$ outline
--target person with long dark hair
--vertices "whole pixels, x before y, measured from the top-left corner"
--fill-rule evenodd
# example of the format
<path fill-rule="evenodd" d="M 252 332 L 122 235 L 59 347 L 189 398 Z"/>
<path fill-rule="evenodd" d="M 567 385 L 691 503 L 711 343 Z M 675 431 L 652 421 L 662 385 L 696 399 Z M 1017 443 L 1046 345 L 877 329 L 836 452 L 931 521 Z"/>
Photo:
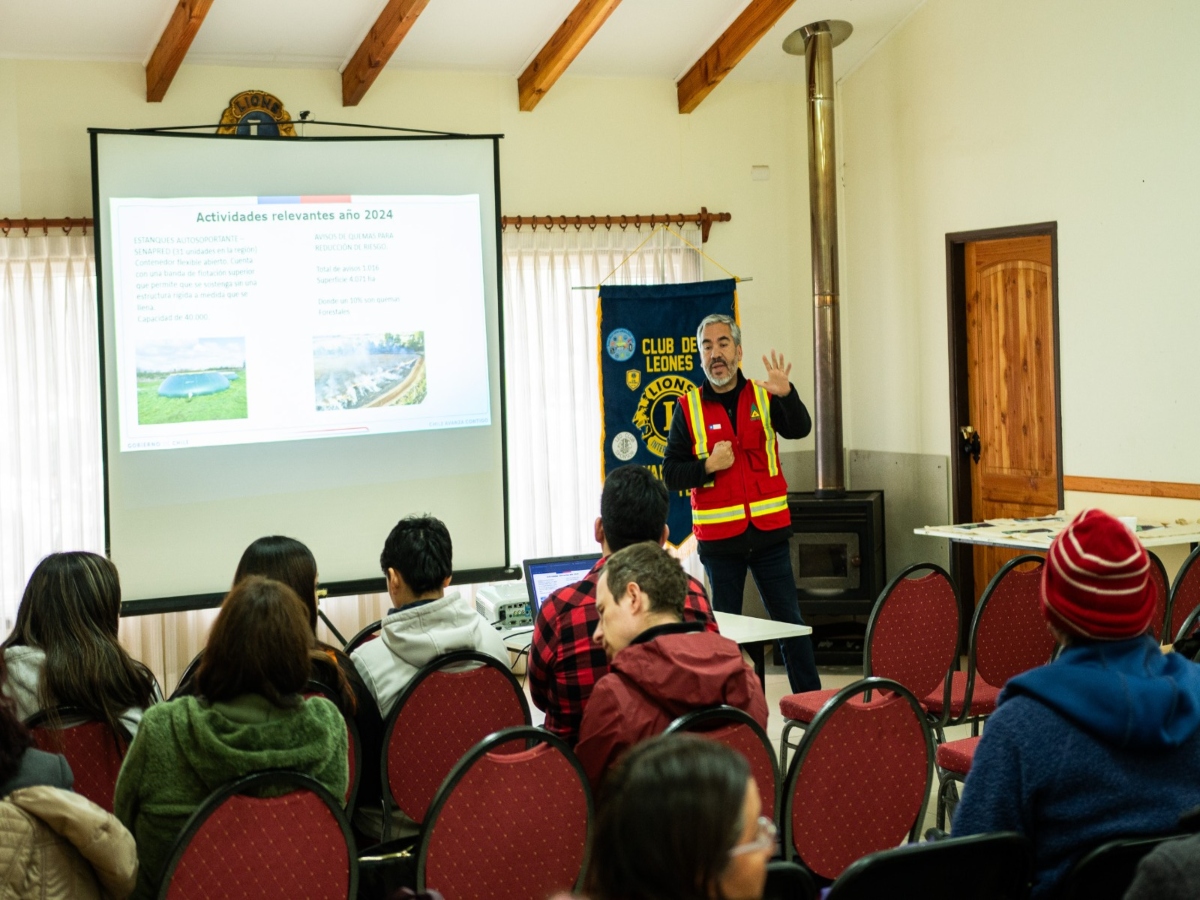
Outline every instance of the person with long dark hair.
<path fill-rule="evenodd" d="M 210 633 L 196 679 L 198 696 L 186 696 L 149 708 L 129 750 L 116 785 L 114 803 L 115 814 L 136 836 L 140 866 L 134 897 L 155 897 L 169 851 L 192 812 L 217 788 L 238 777 L 265 769 L 288 769 L 313 777 L 336 797 L 344 797 L 348 776 L 346 728 L 335 705 L 321 696 L 305 700 L 302 694 L 309 680 L 314 639 L 302 601 L 288 585 L 259 576 L 249 576 L 238 582 L 226 597 Z"/>
<path fill-rule="evenodd" d="M 761 797 L 744 757 L 721 744 L 691 735 L 669 735 L 652 738 L 632 748 L 606 779 L 602 789 L 586 892 L 590 900 L 760 900 L 766 883 L 766 864 L 776 850 L 776 826 L 761 814 Z"/>
<path fill-rule="evenodd" d="M 135 733 L 145 708 L 161 699 L 155 678 L 146 666 L 131 658 L 118 640 L 121 593 L 117 569 L 108 559 L 93 553 L 79 551 L 50 554 L 37 565 L 26 586 L 12 631 L 2 645 L 9 675 L 2 690 L 13 700 L 15 715 L 23 721 L 38 711 L 58 707 L 75 707 L 110 725 L 115 732 Z"/>

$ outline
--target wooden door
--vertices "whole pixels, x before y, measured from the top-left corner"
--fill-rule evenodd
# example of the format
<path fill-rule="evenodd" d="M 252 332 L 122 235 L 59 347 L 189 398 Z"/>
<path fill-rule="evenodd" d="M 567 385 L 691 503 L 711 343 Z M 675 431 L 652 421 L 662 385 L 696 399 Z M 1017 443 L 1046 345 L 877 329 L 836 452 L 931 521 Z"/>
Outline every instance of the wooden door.
<path fill-rule="evenodd" d="M 972 520 L 1008 517 L 1018 518 L 1053 514 L 1059 509 L 1059 475 L 1052 255 L 1049 235 L 974 242 L 965 245 L 965 271 L 968 386 L 970 422 L 980 436 L 980 462 L 963 462 L 972 468 Z M 989 547 L 974 548 L 975 598 L 979 596 L 1001 565 L 1020 552 Z"/>

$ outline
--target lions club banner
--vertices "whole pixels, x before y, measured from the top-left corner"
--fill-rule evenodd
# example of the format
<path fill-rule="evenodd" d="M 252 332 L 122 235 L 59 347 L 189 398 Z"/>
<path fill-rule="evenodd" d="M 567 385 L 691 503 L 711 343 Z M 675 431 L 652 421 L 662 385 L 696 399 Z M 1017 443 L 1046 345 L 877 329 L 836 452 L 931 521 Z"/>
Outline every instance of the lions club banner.
<path fill-rule="evenodd" d="M 660 478 L 670 425 L 679 398 L 694 385 L 704 383 L 696 337 L 696 327 L 705 316 L 715 313 L 736 316 L 736 281 L 731 279 L 682 284 L 647 286 L 602 286 L 598 310 L 603 474 L 622 465 L 643 464 Z M 677 547 L 691 535 L 692 527 L 689 493 L 672 493 L 669 517 L 670 542 Z"/>

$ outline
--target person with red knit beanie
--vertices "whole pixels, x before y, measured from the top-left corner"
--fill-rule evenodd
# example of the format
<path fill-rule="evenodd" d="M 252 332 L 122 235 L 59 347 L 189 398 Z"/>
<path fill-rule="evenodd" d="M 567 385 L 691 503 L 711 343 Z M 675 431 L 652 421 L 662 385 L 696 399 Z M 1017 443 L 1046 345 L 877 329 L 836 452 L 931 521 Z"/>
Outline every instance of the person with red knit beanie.
<path fill-rule="evenodd" d="M 1162 652 L 1149 630 L 1156 607 L 1148 554 L 1127 526 L 1101 510 L 1084 510 L 1053 540 L 1043 568 L 1040 604 L 1048 626 L 1064 649 L 1055 661 L 1009 679 L 985 727 L 953 821 L 953 835 L 1015 830 L 1031 839 L 1036 857 L 1032 897 L 1047 896 L 1084 852 L 1117 836 L 1165 833 L 1175 828 L 1180 814 L 1200 805 L 1200 666 L 1176 654 Z"/>

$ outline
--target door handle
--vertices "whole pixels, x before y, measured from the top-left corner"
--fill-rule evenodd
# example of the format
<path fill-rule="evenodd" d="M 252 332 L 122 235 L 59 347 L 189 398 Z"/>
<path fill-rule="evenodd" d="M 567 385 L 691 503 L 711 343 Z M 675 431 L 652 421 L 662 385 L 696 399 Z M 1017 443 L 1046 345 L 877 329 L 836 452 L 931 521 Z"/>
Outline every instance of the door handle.
<path fill-rule="evenodd" d="M 960 443 L 959 447 L 960 451 L 963 455 L 971 457 L 976 464 L 980 462 L 981 446 L 979 433 L 970 425 L 960 427 Z"/>

